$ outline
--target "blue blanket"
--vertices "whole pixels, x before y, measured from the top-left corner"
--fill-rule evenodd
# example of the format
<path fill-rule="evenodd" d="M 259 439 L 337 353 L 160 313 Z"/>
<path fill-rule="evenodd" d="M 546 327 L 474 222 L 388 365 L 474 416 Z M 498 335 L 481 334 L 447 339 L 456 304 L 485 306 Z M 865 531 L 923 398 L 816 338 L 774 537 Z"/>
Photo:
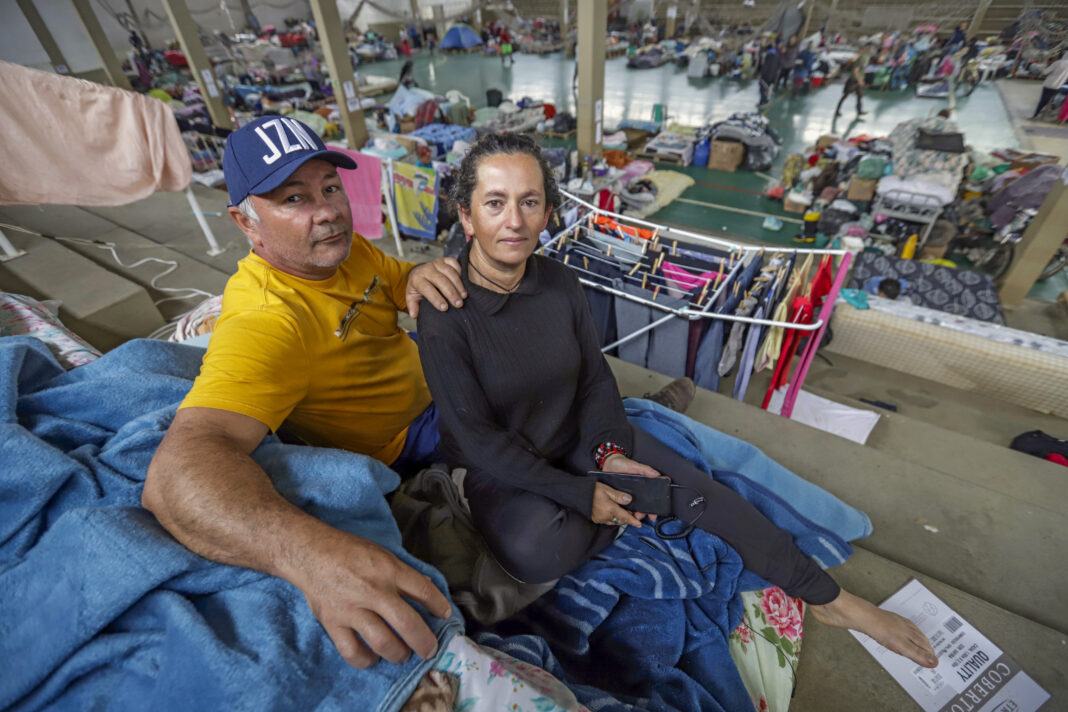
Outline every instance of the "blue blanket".
<path fill-rule="evenodd" d="M 628 528 L 616 542 L 586 565 L 562 579 L 553 590 L 523 611 L 518 617 L 477 635 L 475 639 L 549 671 L 568 684 L 582 703 L 601 712 L 628 712 L 632 710 L 724 712 L 751 709 L 751 702 L 728 649 L 728 636 L 743 618 L 739 592 L 766 588 L 769 584 L 743 568 L 739 555 L 717 537 L 698 530 L 680 540 L 662 540 L 646 525 L 640 529 Z M 865 536 L 872 530 L 869 517 L 770 460 L 754 446 L 721 433 L 647 400 L 628 399 L 625 403 L 630 420 L 745 497 L 776 524 L 793 534 L 800 549 L 827 566 L 844 562 L 853 551 L 847 541 Z"/>
<path fill-rule="evenodd" d="M 401 666 L 383 662 L 361 672 L 344 663 L 296 587 L 255 571 L 210 562 L 180 546 L 140 504 L 141 486 L 149 461 L 200 365 L 203 350 L 155 341 L 132 341 L 92 363 L 66 373 L 42 343 L 29 337 L 0 338 L 0 660 L 0 709 L 272 710 L 399 709 L 431 663 L 413 657 Z M 439 573 L 406 554 L 383 494 L 398 485 L 397 475 L 372 459 L 341 451 L 283 445 L 269 437 L 253 454 L 283 496 L 329 524 L 379 543 L 445 588 Z M 463 626 L 459 617 L 444 621 L 424 615 L 442 645 Z"/>

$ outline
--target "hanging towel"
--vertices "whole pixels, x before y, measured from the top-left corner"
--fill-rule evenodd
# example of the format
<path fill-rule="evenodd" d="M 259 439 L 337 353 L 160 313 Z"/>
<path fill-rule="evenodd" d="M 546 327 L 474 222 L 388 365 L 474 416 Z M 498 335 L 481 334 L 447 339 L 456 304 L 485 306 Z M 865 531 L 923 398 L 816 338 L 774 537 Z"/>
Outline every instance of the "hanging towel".
<path fill-rule="evenodd" d="M 163 102 L 148 96 L 0 61 L 0 204 L 61 204 L 87 206 L 114 206 L 135 202 L 159 190 L 178 191 L 190 185 L 192 170 L 190 158 L 171 109 Z"/>
<path fill-rule="evenodd" d="M 330 149 L 346 154 L 358 164 L 356 170 L 340 170 L 339 174 L 351 208 L 354 231 L 364 237 L 370 239 L 378 239 L 382 237 L 381 162 L 378 157 L 347 149 L 331 146 Z"/>
<path fill-rule="evenodd" d="M 393 183 L 394 201 L 401 232 L 408 236 L 426 240 L 435 240 L 436 234 L 438 204 L 436 172 L 432 169 L 421 168 L 411 164 L 396 162 L 393 165 L 394 178 Z"/>

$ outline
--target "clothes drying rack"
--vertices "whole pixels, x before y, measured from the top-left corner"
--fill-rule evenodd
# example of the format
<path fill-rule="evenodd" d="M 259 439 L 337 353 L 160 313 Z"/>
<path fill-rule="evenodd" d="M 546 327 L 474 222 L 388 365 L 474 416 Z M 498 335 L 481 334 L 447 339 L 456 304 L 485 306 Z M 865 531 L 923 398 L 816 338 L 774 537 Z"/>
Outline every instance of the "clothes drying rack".
<path fill-rule="evenodd" d="M 616 239 L 614 257 L 622 263 L 636 264 L 650 250 L 662 249 L 665 255 L 670 253 L 670 246 L 702 245 L 727 252 L 729 266 L 721 271 L 722 278 L 717 277 L 715 286 L 698 296 L 696 304 L 680 308 L 669 306 L 651 299 L 629 293 L 588 278 L 589 273 L 577 264 L 565 264 L 577 273 L 579 280 L 583 285 L 664 313 L 663 317 L 620 337 L 601 350 L 607 352 L 642 335 L 673 319 L 716 319 L 805 332 L 811 335 L 793 371 L 781 411 L 783 417 L 790 417 L 797 397 L 827 327 L 839 292 L 848 273 L 852 254 L 843 249 L 812 249 L 762 246 L 741 243 L 697 233 L 601 209 L 566 191 L 560 191 L 564 200 L 558 211 L 561 216 L 578 209 L 578 219 L 559 232 L 538 249 L 542 254 L 560 249 L 568 239 L 597 232 L 596 240 Z M 756 254 L 768 252 L 798 257 L 831 255 L 838 259 L 831 287 L 815 320 L 810 324 L 717 313 L 713 311 L 728 287 Z M 593 225 L 598 216 L 608 217 L 624 228 L 615 236 L 594 230 Z M 642 237 L 639 231 L 652 232 L 652 238 Z"/>

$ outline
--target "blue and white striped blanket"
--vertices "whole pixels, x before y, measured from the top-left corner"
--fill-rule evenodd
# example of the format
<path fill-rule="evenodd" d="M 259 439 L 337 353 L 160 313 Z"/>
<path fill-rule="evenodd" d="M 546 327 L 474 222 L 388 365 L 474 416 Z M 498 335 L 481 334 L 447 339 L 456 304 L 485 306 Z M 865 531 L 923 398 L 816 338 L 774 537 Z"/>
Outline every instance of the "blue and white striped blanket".
<path fill-rule="evenodd" d="M 580 701 L 594 711 L 619 712 L 638 710 L 713 712 L 752 709 L 752 704 L 728 649 L 728 636 L 742 619 L 741 591 L 763 589 L 769 584 L 743 568 L 739 555 L 718 538 L 697 529 L 683 540 L 661 540 L 648 525 L 638 529 L 629 528 L 614 544 L 577 571 L 561 580 L 553 590 L 523 611 L 519 616 L 475 637 L 478 641 L 546 669 L 568 684 Z M 801 549 L 826 565 L 842 564 L 853 551 L 846 540 L 865 536 L 872 530 L 869 517 L 768 459 L 756 448 L 647 401 L 630 399 L 626 403 L 629 418 L 720 481 L 738 491 L 779 526 L 792 533 Z M 718 469 L 731 467 L 743 471 L 745 475 Z"/>

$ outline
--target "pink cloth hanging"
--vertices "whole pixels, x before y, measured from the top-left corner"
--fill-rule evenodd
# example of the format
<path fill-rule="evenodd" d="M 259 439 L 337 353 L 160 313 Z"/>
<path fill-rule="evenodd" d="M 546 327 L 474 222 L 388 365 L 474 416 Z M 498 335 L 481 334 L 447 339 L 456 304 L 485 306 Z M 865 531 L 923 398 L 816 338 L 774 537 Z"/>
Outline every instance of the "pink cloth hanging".
<path fill-rule="evenodd" d="M 0 61 L 0 205 L 23 204 L 59 204 L 89 206 L 120 206 L 147 197 L 157 191 L 183 191 L 190 183 L 193 165 L 171 108 L 153 97 Z"/>
<path fill-rule="evenodd" d="M 695 288 L 699 288 L 707 284 L 715 285 L 717 273 L 710 271 L 703 272 L 699 274 L 690 271 L 672 263 L 665 261 L 661 266 L 661 270 L 664 276 L 671 280 L 687 291 L 691 291 Z"/>
<path fill-rule="evenodd" d="M 352 213 L 354 231 L 367 239 L 379 239 L 383 236 L 381 178 L 381 160 L 377 157 L 344 148 L 329 146 L 330 150 L 346 154 L 358 164 L 355 170 L 342 169 L 338 171 L 349 201 Z"/>

